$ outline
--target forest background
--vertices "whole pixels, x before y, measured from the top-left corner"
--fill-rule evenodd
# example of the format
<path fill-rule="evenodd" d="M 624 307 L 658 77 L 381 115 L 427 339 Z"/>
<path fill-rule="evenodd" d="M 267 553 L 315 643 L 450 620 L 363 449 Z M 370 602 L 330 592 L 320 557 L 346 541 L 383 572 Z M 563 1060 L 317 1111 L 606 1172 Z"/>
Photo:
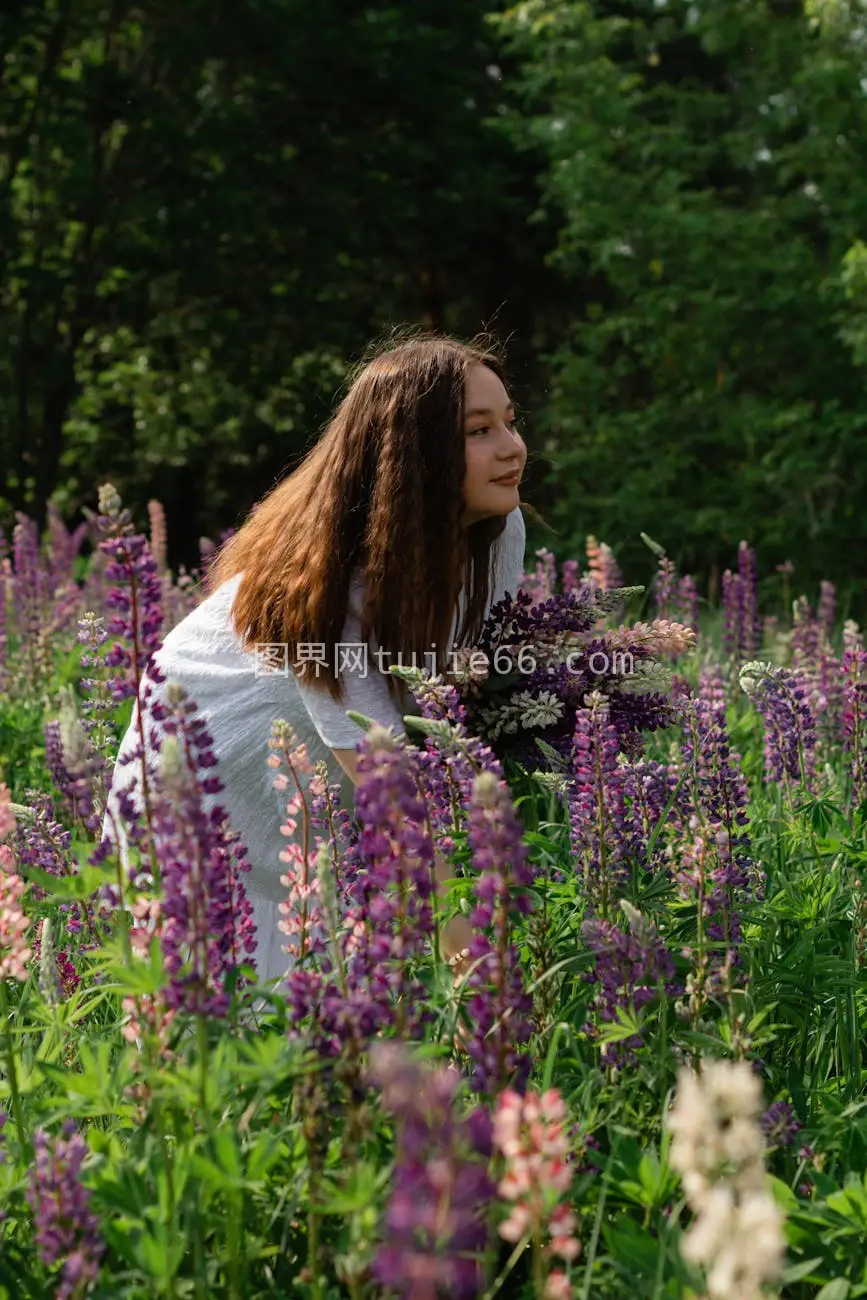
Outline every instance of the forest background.
<path fill-rule="evenodd" d="M 627 575 L 654 562 L 638 536 L 645 529 L 713 596 L 742 539 L 754 544 L 769 583 L 789 559 L 801 591 L 833 576 L 846 612 L 864 618 L 867 596 L 867 14 L 863 0 L 637 0 L 631 3 L 530 0 L 510 7 L 491 0 L 138 0 L 4 0 L 0 12 L 0 522 L 9 537 L 18 510 L 43 520 L 50 499 L 71 523 L 109 477 L 140 522 L 152 497 L 166 507 L 171 566 L 197 563 L 199 540 L 235 525 L 320 433 L 347 372 L 373 337 L 404 323 L 470 335 L 487 327 L 503 341 L 531 455 L 526 495 L 552 525 L 530 541 L 573 556 L 590 532 L 610 543 Z"/>

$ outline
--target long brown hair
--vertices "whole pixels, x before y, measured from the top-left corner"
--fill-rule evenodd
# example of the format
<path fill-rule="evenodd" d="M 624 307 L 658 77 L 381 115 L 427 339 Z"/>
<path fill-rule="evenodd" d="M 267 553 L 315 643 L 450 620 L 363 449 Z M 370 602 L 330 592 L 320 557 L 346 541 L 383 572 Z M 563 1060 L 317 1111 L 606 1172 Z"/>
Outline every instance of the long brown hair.
<path fill-rule="evenodd" d="M 463 526 L 465 461 L 463 419 L 464 384 L 469 367 L 482 363 L 504 380 L 502 361 L 490 347 L 429 333 L 392 342 L 365 357 L 350 376 L 349 388 L 321 436 L 295 470 L 257 504 L 242 527 L 224 543 L 208 570 L 208 592 L 243 571 L 233 610 L 236 628 L 246 647 L 261 644 L 287 644 L 290 663 L 298 663 L 298 644 L 324 643 L 327 665 L 316 679 L 309 670 L 304 679 L 341 698 L 333 647 L 342 640 L 352 569 L 359 564 L 365 580 L 360 640 L 368 642 L 373 632 L 380 647 L 405 664 L 430 665 L 434 652 L 438 672 L 442 670 L 461 590 L 465 591 L 465 610 L 454 644 L 471 644 L 479 632 L 490 591 L 496 544 L 506 525 L 503 515 Z M 398 682 L 388 673 L 389 688 L 393 694 Z"/>

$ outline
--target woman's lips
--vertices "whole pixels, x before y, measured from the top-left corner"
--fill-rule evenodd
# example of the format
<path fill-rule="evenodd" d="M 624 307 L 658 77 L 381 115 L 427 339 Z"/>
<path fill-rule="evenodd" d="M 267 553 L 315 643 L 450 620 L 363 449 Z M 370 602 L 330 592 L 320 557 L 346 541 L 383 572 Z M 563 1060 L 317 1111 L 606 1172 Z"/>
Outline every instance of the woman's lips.
<path fill-rule="evenodd" d="M 495 483 L 506 486 L 516 486 L 520 480 L 520 474 L 516 471 L 515 473 L 492 480 Z"/>

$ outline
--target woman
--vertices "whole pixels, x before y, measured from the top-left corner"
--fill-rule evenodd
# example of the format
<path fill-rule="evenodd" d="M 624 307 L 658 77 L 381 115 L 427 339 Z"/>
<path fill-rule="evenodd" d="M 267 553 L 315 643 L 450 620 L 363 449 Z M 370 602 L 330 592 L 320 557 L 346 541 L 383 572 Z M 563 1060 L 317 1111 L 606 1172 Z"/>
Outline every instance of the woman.
<path fill-rule="evenodd" d="M 288 842 L 279 830 L 286 801 L 275 792 L 266 759 L 272 720 L 286 718 L 314 764 L 323 758 L 351 810 L 357 745 L 364 732 L 346 715 L 352 709 L 400 732 L 412 701 L 387 666 L 401 663 L 438 671 L 447 668 L 452 647 L 473 644 L 491 605 L 517 589 L 523 566 L 525 536 L 518 489 L 527 456 L 498 359 L 492 352 L 440 336 L 421 336 L 390 346 L 359 367 L 331 422 L 299 467 L 261 501 L 211 564 L 203 602 L 167 635 L 155 657 L 168 681 L 179 681 L 193 698 L 213 738 L 224 790 L 217 796 L 244 844 L 253 869 L 245 879 L 257 929 L 256 963 L 261 981 L 284 974 L 278 906 L 285 896 L 279 854 Z M 135 715 L 120 750 L 112 792 L 130 780 L 119 758 L 134 749 L 139 733 Z M 465 937 L 458 922 L 445 933 L 446 953 L 459 951 Z"/>

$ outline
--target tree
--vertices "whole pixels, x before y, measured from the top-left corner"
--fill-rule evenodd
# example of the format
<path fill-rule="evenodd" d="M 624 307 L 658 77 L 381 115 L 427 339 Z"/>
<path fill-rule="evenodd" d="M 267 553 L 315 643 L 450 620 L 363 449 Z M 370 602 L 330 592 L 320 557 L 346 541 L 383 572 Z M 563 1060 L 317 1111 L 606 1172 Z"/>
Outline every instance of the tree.
<path fill-rule="evenodd" d="M 740 538 L 754 541 L 766 566 L 790 556 L 804 580 L 839 575 L 863 596 L 867 522 L 862 505 L 867 484 L 867 399 L 864 370 L 864 277 L 851 250 L 867 222 L 867 78 L 862 6 L 852 4 L 823 27 L 799 4 L 768 0 L 664 0 L 623 3 L 527 0 L 512 7 L 498 22 L 505 41 L 524 63 L 519 100 L 508 124 L 514 138 L 543 146 L 549 159 L 544 205 L 560 228 L 549 258 L 572 292 L 573 325 L 551 357 L 549 453 L 560 489 L 553 512 L 574 545 L 587 530 L 605 537 L 630 565 L 641 560 L 640 530 L 652 533 L 687 566 L 711 576 L 730 563 Z"/>

